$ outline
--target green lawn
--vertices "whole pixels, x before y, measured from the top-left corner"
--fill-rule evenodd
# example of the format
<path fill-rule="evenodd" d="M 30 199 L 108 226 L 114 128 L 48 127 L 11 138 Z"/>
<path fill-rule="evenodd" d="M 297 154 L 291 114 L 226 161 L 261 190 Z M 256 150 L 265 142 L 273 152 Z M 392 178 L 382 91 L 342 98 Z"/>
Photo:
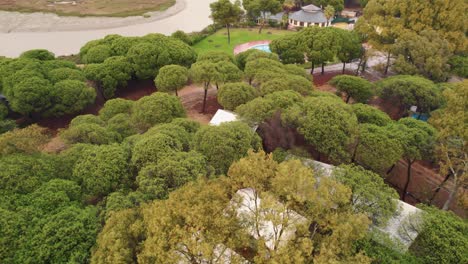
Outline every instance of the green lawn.
<path fill-rule="evenodd" d="M 227 35 L 227 29 L 222 29 L 198 43 L 194 45 L 195 50 L 200 54 L 210 51 L 223 51 L 232 54 L 235 46 L 248 42 L 252 41 L 263 40 L 273 40 L 285 35 L 295 33 L 292 31 L 272 29 L 263 29 L 261 34 L 258 34 L 258 29 L 253 28 L 251 29 L 231 29 L 231 42 L 232 43 L 228 44 Z"/>

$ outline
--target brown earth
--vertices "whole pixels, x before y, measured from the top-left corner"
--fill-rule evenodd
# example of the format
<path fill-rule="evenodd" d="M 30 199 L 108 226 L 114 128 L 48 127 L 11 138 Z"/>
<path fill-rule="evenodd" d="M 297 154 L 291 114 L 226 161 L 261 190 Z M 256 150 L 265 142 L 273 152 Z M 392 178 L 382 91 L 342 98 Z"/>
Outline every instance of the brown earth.
<path fill-rule="evenodd" d="M 205 113 L 201 113 L 203 105 L 203 101 L 204 91 L 202 87 L 191 84 L 185 87 L 178 92 L 180 98 L 183 105 L 186 110 L 188 118 L 195 120 L 203 124 L 208 124 L 211 119 L 214 115 L 218 109 L 222 109 L 222 107 L 217 101 L 217 90 L 214 88 L 209 89 L 208 92 Z"/>

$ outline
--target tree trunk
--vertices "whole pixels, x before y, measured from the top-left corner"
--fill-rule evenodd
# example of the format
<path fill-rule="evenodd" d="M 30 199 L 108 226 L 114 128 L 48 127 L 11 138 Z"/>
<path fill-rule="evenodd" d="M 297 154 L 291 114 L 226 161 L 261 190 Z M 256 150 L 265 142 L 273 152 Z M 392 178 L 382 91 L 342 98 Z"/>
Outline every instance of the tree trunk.
<path fill-rule="evenodd" d="M 324 75 L 324 71 L 325 63 L 322 63 L 321 68 L 321 75 Z"/>
<path fill-rule="evenodd" d="M 210 84 L 206 84 L 204 90 L 204 96 L 203 105 L 202 112 L 203 114 L 205 113 L 206 101 L 207 97 L 208 85 Z"/>
<path fill-rule="evenodd" d="M 175 95 L 178 96 L 178 89 L 175 89 Z"/>
<path fill-rule="evenodd" d="M 384 73 L 384 75 L 387 75 L 390 64 L 390 58 L 391 54 L 389 50 L 387 56 L 387 61 Z"/>
<path fill-rule="evenodd" d="M 263 27 L 264 27 L 265 19 L 263 16 L 262 19 L 259 30 L 259 32 L 257 33 L 261 34 Z M 262 15 L 265 16 L 265 14 Z"/>
<path fill-rule="evenodd" d="M 228 23 L 226 26 L 227 27 L 228 39 L 228 44 L 230 44 L 230 27 Z"/>
<path fill-rule="evenodd" d="M 447 182 L 451 175 L 452 174 L 448 173 L 442 182 L 438 185 L 429 201 L 429 203 L 431 206 L 435 198 L 445 184 Z"/>
<path fill-rule="evenodd" d="M 407 192 L 411 179 L 411 167 L 413 162 L 409 160 L 407 160 L 407 180 L 405 184 L 401 198 L 402 201 L 405 201 L 406 196 Z"/>
<path fill-rule="evenodd" d="M 361 57 L 358 63 L 355 75 L 358 76 L 359 74 L 359 70 L 361 66 L 362 60 L 363 60 L 362 57 Z"/>
<path fill-rule="evenodd" d="M 455 175 L 454 180 L 453 187 L 449 194 L 449 196 L 447 200 L 444 204 L 442 208 L 442 210 L 448 211 L 449 207 L 453 200 L 456 196 L 456 194 L 459 188 L 457 178 Z"/>
<path fill-rule="evenodd" d="M 347 95 L 346 99 L 346 103 L 348 103 L 351 97 L 350 95 Z"/>
<path fill-rule="evenodd" d="M 351 161 L 353 164 L 355 161 L 356 156 L 358 147 L 359 146 L 359 142 L 358 141 L 354 149 Z"/>
<path fill-rule="evenodd" d="M 393 165 L 387 170 L 386 175 L 387 176 L 391 173 L 396 166 L 396 164 Z"/>
<path fill-rule="evenodd" d="M 343 62 L 343 65 L 342 74 L 346 73 L 345 72 L 345 70 L 346 62 Z"/>
<path fill-rule="evenodd" d="M 311 75 L 313 75 L 314 71 L 314 69 L 315 65 L 313 61 L 312 60 L 311 68 L 312 66 L 311 71 Z"/>

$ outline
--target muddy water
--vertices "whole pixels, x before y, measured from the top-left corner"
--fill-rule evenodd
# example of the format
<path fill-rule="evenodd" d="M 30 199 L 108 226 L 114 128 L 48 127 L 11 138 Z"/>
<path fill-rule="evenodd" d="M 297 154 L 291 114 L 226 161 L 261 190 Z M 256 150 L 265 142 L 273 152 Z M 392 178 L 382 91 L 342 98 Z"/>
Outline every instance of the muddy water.
<path fill-rule="evenodd" d="M 52 27 L 43 27 L 43 31 L 41 31 L 40 20 L 23 20 L 23 23 L 32 23 L 26 21 L 35 21 L 39 26 L 32 26 L 35 32 L 27 31 L 28 25 L 18 26 L 17 30 L 13 29 L 8 33 L 4 32 L 0 33 L 0 56 L 15 57 L 27 50 L 41 48 L 47 49 L 53 52 L 57 55 L 63 55 L 76 54 L 83 45 L 91 40 L 101 38 L 109 34 L 119 34 L 125 36 L 141 36 L 150 33 L 155 33 L 170 34 L 177 30 L 181 30 L 189 32 L 201 30 L 212 22 L 209 17 L 210 13 L 209 4 L 215 0 L 185 0 L 185 8 L 171 16 L 155 21 L 112 28 L 101 29 L 83 30 L 78 29 L 61 31 L 56 30 Z M 89 28 L 89 21 L 81 20 L 85 28 Z M 103 27 L 108 27 L 106 23 L 106 18 L 102 18 L 102 23 Z M 100 20 L 93 19 L 93 23 L 100 23 Z M 11 23 L 19 23 L 10 19 Z M 74 18 L 79 21 L 84 18 Z M 49 23 L 45 20 L 44 23 Z"/>

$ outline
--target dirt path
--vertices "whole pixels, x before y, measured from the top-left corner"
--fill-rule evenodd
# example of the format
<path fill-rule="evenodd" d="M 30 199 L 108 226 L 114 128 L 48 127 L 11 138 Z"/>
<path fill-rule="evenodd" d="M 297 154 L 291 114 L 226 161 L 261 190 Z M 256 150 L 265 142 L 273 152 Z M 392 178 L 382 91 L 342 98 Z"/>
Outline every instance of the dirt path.
<path fill-rule="evenodd" d="M 188 118 L 195 120 L 203 124 L 208 124 L 211 119 L 214 115 L 218 109 L 222 109 L 221 105 L 217 101 L 217 91 L 215 88 L 211 88 L 208 92 L 206 108 L 205 114 L 201 113 L 203 102 L 204 91 L 202 87 L 198 86 L 192 84 L 192 85 L 187 86 L 180 91 L 179 92 L 179 96 L 184 107 L 186 109 Z"/>

